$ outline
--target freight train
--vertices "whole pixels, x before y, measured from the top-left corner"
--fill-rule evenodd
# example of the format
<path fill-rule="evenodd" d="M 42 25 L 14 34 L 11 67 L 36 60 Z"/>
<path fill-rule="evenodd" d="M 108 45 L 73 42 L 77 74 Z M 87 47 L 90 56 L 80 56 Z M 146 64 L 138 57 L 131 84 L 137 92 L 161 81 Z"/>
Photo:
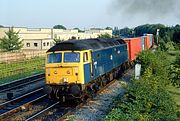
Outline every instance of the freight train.
<path fill-rule="evenodd" d="M 153 34 L 146 34 L 141 37 L 132 38 L 116 39 L 100 39 L 98 38 L 94 39 L 74 40 L 70 40 L 59 43 L 54 46 L 47 51 L 47 55 L 45 68 L 46 82 L 45 90 L 51 99 L 56 100 L 64 101 L 68 99 L 79 99 L 77 100 L 85 99 L 92 96 L 96 91 L 118 76 L 120 72 L 125 70 L 127 66 L 133 62 L 136 58 L 137 54 L 143 50 L 148 49 L 153 45 Z"/>

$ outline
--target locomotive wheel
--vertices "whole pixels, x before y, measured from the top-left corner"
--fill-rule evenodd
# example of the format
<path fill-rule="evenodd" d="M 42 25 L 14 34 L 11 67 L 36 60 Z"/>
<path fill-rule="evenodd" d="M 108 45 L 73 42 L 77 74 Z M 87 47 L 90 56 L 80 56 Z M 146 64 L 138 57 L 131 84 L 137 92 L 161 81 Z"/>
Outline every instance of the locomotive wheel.
<path fill-rule="evenodd" d="M 49 98 L 53 100 L 54 100 L 58 99 L 56 97 L 56 92 L 55 94 L 56 90 L 54 89 L 53 88 L 50 94 L 49 93 Z"/>
<path fill-rule="evenodd" d="M 95 91 L 89 87 L 87 89 L 87 95 L 90 99 L 91 98 L 95 95 Z"/>
<path fill-rule="evenodd" d="M 59 90 L 57 88 L 55 91 L 55 98 L 58 99 L 59 99 Z"/>
<path fill-rule="evenodd" d="M 93 89 L 96 93 L 99 89 L 99 85 L 95 84 L 93 85 L 92 86 Z"/>

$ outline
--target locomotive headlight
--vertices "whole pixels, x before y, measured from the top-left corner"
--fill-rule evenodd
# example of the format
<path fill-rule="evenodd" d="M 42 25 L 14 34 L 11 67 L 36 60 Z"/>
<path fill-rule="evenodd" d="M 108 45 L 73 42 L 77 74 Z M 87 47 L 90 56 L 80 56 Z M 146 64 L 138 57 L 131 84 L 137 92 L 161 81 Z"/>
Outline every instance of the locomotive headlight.
<path fill-rule="evenodd" d="M 57 71 L 54 71 L 54 74 L 57 74 Z"/>
<path fill-rule="evenodd" d="M 78 68 L 74 68 L 76 74 L 77 72 L 78 74 Z"/>
<path fill-rule="evenodd" d="M 69 74 L 70 74 L 70 73 L 69 69 L 66 73 Z"/>

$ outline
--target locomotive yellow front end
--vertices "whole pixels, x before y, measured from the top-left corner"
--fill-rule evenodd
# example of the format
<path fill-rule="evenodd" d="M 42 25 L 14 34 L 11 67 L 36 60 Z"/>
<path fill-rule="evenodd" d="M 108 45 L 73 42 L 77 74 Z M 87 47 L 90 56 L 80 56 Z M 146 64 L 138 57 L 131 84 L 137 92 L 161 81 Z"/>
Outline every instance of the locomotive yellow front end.
<path fill-rule="evenodd" d="M 46 84 L 45 91 L 50 95 L 48 96 L 52 99 L 56 99 L 64 101 L 68 98 L 79 98 L 81 97 L 84 83 L 84 78 L 83 63 L 84 65 L 83 57 L 84 52 L 82 51 L 56 51 L 54 52 L 49 52 L 47 53 L 46 66 Z M 90 53 L 88 52 L 86 52 L 86 54 Z M 89 57 L 88 56 L 88 55 L 85 56 Z"/>

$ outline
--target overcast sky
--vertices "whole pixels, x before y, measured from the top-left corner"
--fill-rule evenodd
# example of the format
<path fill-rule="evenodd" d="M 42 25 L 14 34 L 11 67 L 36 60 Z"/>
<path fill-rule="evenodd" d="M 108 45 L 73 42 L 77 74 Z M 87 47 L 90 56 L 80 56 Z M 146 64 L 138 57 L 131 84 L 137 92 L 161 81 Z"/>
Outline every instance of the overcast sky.
<path fill-rule="evenodd" d="M 35 28 L 39 28 L 43 27 L 46 28 L 50 28 L 57 24 L 61 24 L 70 29 L 73 28 L 78 27 L 82 29 L 86 29 L 94 27 L 99 27 L 104 28 L 108 26 L 112 27 L 117 26 L 120 28 L 127 27 L 134 27 L 143 24 L 150 23 L 148 24 L 155 23 L 161 23 L 170 26 L 180 24 L 180 10 L 178 10 L 180 6 L 180 0 L 0 0 L 0 25 L 7 26 L 24 27 Z"/>

